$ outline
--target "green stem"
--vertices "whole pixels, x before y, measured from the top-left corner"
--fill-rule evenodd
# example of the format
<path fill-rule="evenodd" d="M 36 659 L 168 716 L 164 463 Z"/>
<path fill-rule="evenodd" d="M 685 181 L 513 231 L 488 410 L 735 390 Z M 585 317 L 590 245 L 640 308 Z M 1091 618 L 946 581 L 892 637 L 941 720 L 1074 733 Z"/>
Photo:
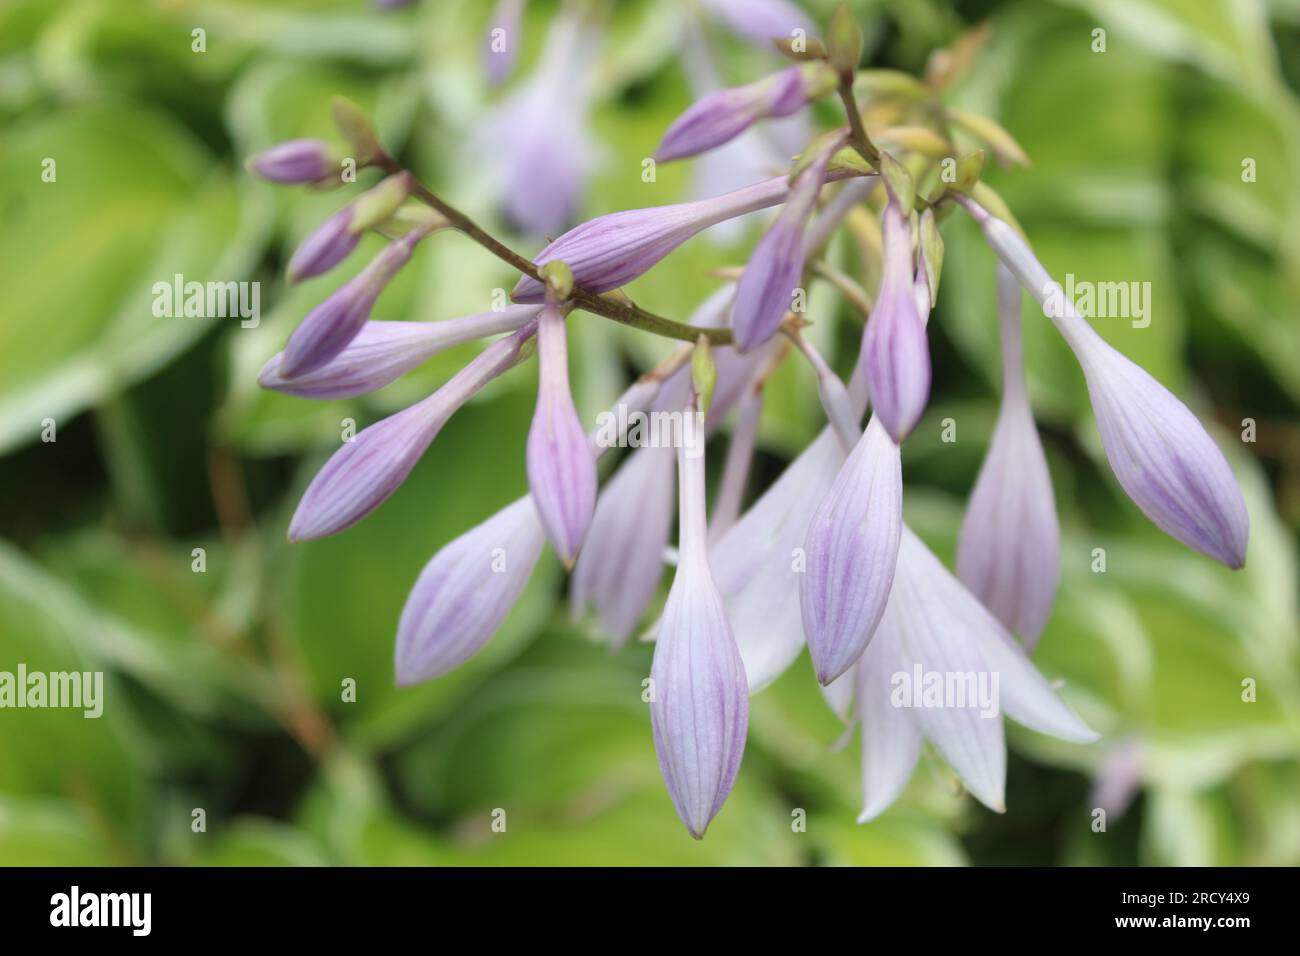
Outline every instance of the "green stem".
<path fill-rule="evenodd" d="M 846 113 L 850 128 L 850 142 L 861 156 L 875 168 L 879 168 L 879 152 L 870 139 L 864 127 L 853 90 L 852 80 L 842 80 L 838 92 Z"/>
<path fill-rule="evenodd" d="M 703 334 L 713 346 L 732 345 L 732 335 L 729 329 L 702 329 L 646 311 L 629 302 L 622 302 L 575 287 L 569 298 L 576 307 L 634 328 L 667 338 L 693 343 Z M 412 189 L 415 195 L 438 212 L 455 228 L 516 270 L 540 282 L 544 282 L 536 265 L 498 240 L 479 226 L 468 216 L 448 203 L 412 175 Z M 375 162 L 389 173 L 403 172 L 403 167 L 390 156 L 384 155 Z"/>

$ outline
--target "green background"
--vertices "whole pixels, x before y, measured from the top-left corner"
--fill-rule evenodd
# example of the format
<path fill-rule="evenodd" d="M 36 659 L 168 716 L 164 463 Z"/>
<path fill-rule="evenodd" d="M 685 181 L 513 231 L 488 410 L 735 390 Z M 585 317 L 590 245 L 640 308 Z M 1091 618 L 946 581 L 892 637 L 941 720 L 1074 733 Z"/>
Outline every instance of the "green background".
<path fill-rule="evenodd" d="M 385 15 L 362 0 L 0 0 L 0 670 L 104 670 L 107 700 L 101 720 L 66 711 L 0 711 L 0 864 L 876 864 L 1057 863 L 1292 864 L 1300 862 L 1300 710 L 1295 549 L 1300 518 L 1300 104 L 1300 3 L 1215 0 L 1073 0 L 997 3 L 909 0 L 859 3 L 871 64 L 921 72 L 928 55 L 987 18 L 991 38 L 948 101 L 1002 121 L 1034 160 L 1031 168 L 989 171 L 1052 273 L 1077 279 L 1151 281 L 1154 321 L 1146 330 L 1111 321 L 1102 332 L 1189 403 L 1224 447 L 1247 495 L 1253 528 L 1247 569 L 1234 575 L 1162 536 L 1125 499 L 1104 464 L 1078 366 L 1042 316 L 1026 311 L 1028 373 L 1063 517 L 1063 580 L 1055 612 L 1035 659 L 1104 739 L 1082 748 L 1011 728 L 1007 815 L 994 815 L 960 795 L 950 771 L 927 754 L 904 797 L 878 821 L 858 827 L 857 746 L 832 749 L 841 729 L 821 699 L 805 657 L 753 702 L 748 749 L 735 792 L 701 844 L 686 835 L 660 782 L 640 687 L 651 657 L 646 644 L 612 655 L 568 615 L 559 564 L 548 554 L 502 633 L 455 674 L 410 690 L 392 686 L 394 626 L 406 592 L 429 554 L 524 491 L 523 448 L 536 377 L 525 365 L 454 418 L 403 488 L 370 519 L 334 539 L 292 547 L 283 539 L 289 513 L 350 415 L 363 425 L 429 391 L 475 351 L 462 346 L 385 391 L 356 401 L 316 403 L 258 391 L 255 374 L 303 315 L 365 261 L 377 241 L 330 275 L 288 289 L 282 267 L 297 241 L 347 197 L 267 186 L 242 171 L 244 156 L 290 136 L 331 135 L 328 100 L 341 92 L 372 110 L 384 140 L 428 182 L 490 224 L 495 204 L 464 144 L 490 102 L 479 60 L 490 3 L 444 0 Z M 946 560 L 996 413 L 997 347 L 992 258 L 963 216 L 944 223 L 948 255 L 932 336 L 936 383 L 930 411 L 905 449 L 908 518 Z M 664 166 L 645 184 L 640 163 L 690 97 L 677 60 L 683 1 L 613 3 L 590 121 L 602 151 L 584 215 L 683 199 L 689 163 Z M 376 318 L 435 319 L 478 311 L 513 276 L 479 248 L 449 233 L 431 238 L 377 305 Z M 589 418 L 666 347 L 578 314 L 571 351 L 578 404 Z M 790 362 L 771 382 L 751 497 L 822 425 L 812 377 Z M 731 248 L 696 239 L 631 288 L 639 304 L 681 319 L 715 284 L 710 268 L 742 262 L 754 236 Z M 151 316 L 152 283 L 186 278 L 261 281 L 262 323 Z M 1128 740 L 1145 754 L 1141 796 L 1105 833 L 1092 832 L 1091 777 Z M 857 334 L 826 288 L 812 288 L 815 335 L 846 369 Z M 780 63 L 715 28 L 709 40 L 730 82 L 754 80 Z M 531 71 L 553 3 L 535 0 L 516 83 Z M 958 441 L 940 442 L 940 422 L 955 419 Z M 1240 441 L 1243 418 L 1256 420 L 1257 442 Z M 1107 549 L 1107 573 L 1089 567 L 1096 547 Z M 41 181 L 44 158 L 57 160 L 57 182 Z M 39 440 L 44 418 L 55 419 L 57 442 Z M 193 28 L 206 30 L 206 53 L 191 51 Z M 1257 181 L 1242 182 L 1242 159 L 1256 160 Z M 191 570 L 193 548 L 206 549 L 206 572 Z M 1243 679 L 1256 680 L 1257 700 L 1241 701 Z M 1097 27 L 1106 29 L 1106 53 L 1091 51 Z"/>

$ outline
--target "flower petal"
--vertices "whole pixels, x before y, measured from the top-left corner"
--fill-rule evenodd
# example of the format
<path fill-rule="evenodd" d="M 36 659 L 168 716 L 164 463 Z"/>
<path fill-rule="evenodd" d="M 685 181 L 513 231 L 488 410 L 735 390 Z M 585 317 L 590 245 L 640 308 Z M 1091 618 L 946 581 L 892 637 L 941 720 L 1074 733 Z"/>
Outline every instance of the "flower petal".
<path fill-rule="evenodd" d="M 567 366 L 565 318 L 557 307 L 548 304 L 540 314 L 538 332 L 539 378 L 538 399 L 527 442 L 526 464 L 530 489 L 544 528 L 565 565 L 572 568 L 591 522 L 596 496 L 597 480 L 594 455 L 570 393 Z"/>
<path fill-rule="evenodd" d="M 886 606 L 894 576 L 902 524 L 902 483 L 900 451 L 874 415 L 857 446 L 844 464 L 810 522 L 806 541 L 807 569 L 801 578 L 800 598 L 803 626 L 818 679 L 824 685 L 846 672 L 862 654 L 875 631 Z"/>
<path fill-rule="evenodd" d="M 1003 396 L 997 424 L 968 505 L 960 534 L 957 565 L 960 579 L 1006 627 L 1019 635 L 1028 649 L 1034 648 L 1051 611 L 1059 579 L 1060 555 L 1059 528 L 1050 476 L 1026 394 L 1020 340 L 1020 287 L 1007 269 L 999 266 L 998 277 L 1003 359 Z"/>
<path fill-rule="evenodd" d="M 445 349 L 493 334 L 518 330 L 540 312 L 539 306 L 511 306 L 503 310 L 435 322 L 408 322 L 368 321 L 345 349 L 323 366 L 295 378 L 282 378 L 280 370 L 284 352 L 278 353 L 267 362 L 259 377 L 259 384 L 266 388 L 309 399 L 332 399 L 354 397 L 375 391 L 391 383 Z"/>
<path fill-rule="evenodd" d="M 931 370 L 924 315 L 919 311 L 912 262 L 911 230 L 892 198 L 884 213 L 885 265 L 880 290 L 863 334 L 861 360 L 870 390 L 872 404 L 891 437 L 900 444 L 918 422 L 928 402 Z"/>
<path fill-rule="evenodd" d="M 396 682 L 404 687 L 445 674 L 475 655 L 500 626 L 526 586 L 541 553 L 545 538 L 530 497 L 523 497 L 441 548 L 424 567 L 404 606 L 399 625 L 396 649 Z"/>
<path fill-rule="evenodd" d="M 743 663 L 729 627 L 723 601 L 711 576 L 706 549 L 704 458 L 684 448 L 678 451 L 680 482 L 680 563 L 661 618 L 651 672 L 653 687 L 651 717 L 660 768 L 677 812 L 693 836 L 701 838 L 733 787 L 743 754 L 748 718 L 748 687 Z"/>
<path fill-rule="evenodd" d="M 318 538 L 337 533 L 367 516 L 398 488 L 452 414 L 488 382 L 517 362 L 522 344 L 531 337 L 536 327 L 532 322 L 513 335 L 496 341 L 430 397 L 366 428 L 344 444 L 317 473 L 300 502 L 290 523 L 289 538 L 294 541 Z"/>
<path fill-rule="evenodd" d="M 882 814 L 904 790 L 918 761 L 923 736 L 920 724 L 907 709 L 893 706 L 891 700 L 891 679 L 901 660 L 900 637 L 890 620 L 882 620 L 876 635 L 853 670 L 843 678 L 856 683 L 862 738 L 862 773 L 863 806 L 857 822 L 864 823 Z"/>

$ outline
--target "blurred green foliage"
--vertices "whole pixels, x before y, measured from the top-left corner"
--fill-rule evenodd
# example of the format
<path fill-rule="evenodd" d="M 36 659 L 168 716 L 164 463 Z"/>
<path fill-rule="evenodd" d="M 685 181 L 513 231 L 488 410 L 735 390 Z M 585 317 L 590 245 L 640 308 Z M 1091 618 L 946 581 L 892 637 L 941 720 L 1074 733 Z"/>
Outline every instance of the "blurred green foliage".
<path fill-rule="evenodd" d="M 1032 157 L 1033 167 L 989 173 L 1054 274 L 1152 282 L 1153 324 L 1102 323 L 1103 333 L 1212 420 L 1248 495 L 1253 536 L 1247 569 L 1234 575 L 1181 548 L 1144 522 L 1105 470 L 1078 368 L 1050 326 L 1027 313 L 1025 350 L 1065 527 L 1062 594 L 1036 660 L 1105 739 L 1083 748 L 1014 729 L 1006 817 L 973 806 L 937 759 L 924 760 L 904 798 L 878 822 L 856 826 L 857 765 L 803 660 L 753 702 L 749 748 L 735 793 L 702 844 L 680 827 L 659 778 L 639 684 L 650 663 L 645 644 L 612 656 L 567 618 L 558 564 L 547 558 L 501 634 L 458 673 L 413 690 L 392 686 L 392 633 L 408 587 L 431 552 L 523 491 L 523 444 L 535 381 L 524 367 L 455 418 L 401 491 L 364 523 L 335 539 L 289 547 L 286 517 L 348 415 L 365 423 L 431 389 L 474 352 L 462 346 L 374 397 L 317 404 L 257 390 L 256 374 L 297 320 L 365 260 L 364 250 L 333 274 L 287 289 L 281 267 L 297 240 L 345 200 L 253 182 L 241 159 L 279 139 L 330 134 L 328 100 L 343 93 L 372 111 L 385 142 L 439 189 L 491 222 L 494 204 L 463 144 L 489 100 L 478 61 L 489 3 L 442 0 L 386 16 L 362 0 L 5 0 L 0 5 L 0 598 L 0 668 L 105 670 L 107 703 L 101 720 L 57 710 L 0 712 L 0 864 L 609 864 L 1300 863 L 1300 709 L 1295 546 L 1300 517 L 1300 105 L 1300 10 L 1288 3 L 1159 0 L 859 1 L 871 63 L 914 71 L 976 21 L 990 22 L 989 41 L 949 101 L 1000 119 Z M 997 355 L 992 259 L 967 221 L 944 223 L 948 254 L 934 333 L 936 395 L 905 456 L 908 520 L 947 558 L 994 419 Z M 611 9 L 591 127 L 605 148 L 585 213 L 676 201 L 687 191 L 687 167 L 672 164 L 644 184 L 639 165 L 690 97 L 676 60 L 685 1 L 618 0 Z M 446 234 L 431 240 L 380 302 L 375 317 L 432 319 L 477 311 L 510 274 L 475 246 Z M 664 348 L 580 315 L 574 386 L 588 416 L 614 399 L 625 365 L 642 368 Z M 173 276 L 262 281 L 262 324 L 152 316 L 151 285 Z M 645 307 L 682 318 L 714 285 L 710 269 L 741 261 L 751 237 L 732 247 L 696 239 L 631 290 Z M 810 375 L 795 364 L 772 380 L 756 478 L 765 482 L 822 424 Z M 1103 835 L 1091 832 L 1090 780 L 1122 741 L 1139 741 L 1144 757 L 1139 801 Z M 812 290 L 813 335 L 845 365 L 854 352 L 852 323 L 820 285 Z M 711 30 L 726 76 L 737 83 L 773 69 L 773 58 Z M 530 4 L 522 72 L 530 70 L 553 2 Z M 938 440 L 945 417 L 960 423 L 956 445 Z M 1238 441 L 1244 417 L 1257 420 L 1257 442 Z M 1095 547 L 1107 549 L 1107 573 L 1091 570 Z M 57 422 L 57 442 L 39 440 L 43 419 Z M 45 158 L 57 160 L 57 183 L 41 182 Z M 1257 681 L 1257 701 L 1242 703 L 1242 679 Z M 194 28 L 206 30 L 206 53 L 191 51 Z M 491 830 L 498 807 L 509 815 L 505 834 Z"/>

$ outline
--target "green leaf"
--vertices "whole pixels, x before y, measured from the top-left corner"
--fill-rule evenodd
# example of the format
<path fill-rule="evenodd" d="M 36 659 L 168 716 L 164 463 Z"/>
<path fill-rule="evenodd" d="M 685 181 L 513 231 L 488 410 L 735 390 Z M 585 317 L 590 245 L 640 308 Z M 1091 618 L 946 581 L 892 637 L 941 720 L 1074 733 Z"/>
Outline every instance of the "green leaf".
<path fill-rule="evenodd" d="M 48 417 L 59 422 L 165 364 L 211 327 L 216 318 L 155 318 L 153 286 L 182 273 L 190 281 L 243 281 L 261 249 L 262 215 L 246 209 L 224 175 L 207 172 L 207 154 L 172 123 L 138 107 L 111 104 L 65 111 L 24 123 L 11 132 L 0 155 L 0 207 L 10 211 L 0 244 L 7 312 L 16 320 L 0 325 L 0 452 L 34 436 Z M 56 181 L 41 179 L 46 158 L 56 162 Z"/>

